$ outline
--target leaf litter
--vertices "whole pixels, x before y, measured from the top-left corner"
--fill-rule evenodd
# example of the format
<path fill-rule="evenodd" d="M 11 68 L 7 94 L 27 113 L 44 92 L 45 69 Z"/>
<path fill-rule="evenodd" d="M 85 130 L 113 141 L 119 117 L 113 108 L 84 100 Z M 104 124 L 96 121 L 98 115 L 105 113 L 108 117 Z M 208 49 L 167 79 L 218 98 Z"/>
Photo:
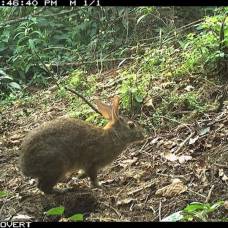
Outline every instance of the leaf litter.
<path fill-rule="evenodd" d="M 34 96 L 36 100 L 36 108 L 19 103 L 10 106 L 2 110 L 3 122 L 0 128 L 0 166 L 1 170 L 0 179 L 1 192 L 6 192 L 0 199 L 0 219 L 4 220 L 15 217 L 22 220 L 28 219 L 32 221 L 58 221 L 64 218 L 46 216 L 44 212 L 52 208 L 62 205 L 65 209 L 64 215 L 69 217 L 78 213 L 83 213 L 85 221 L 159 221 L 159 217 L 164 218 L 175 212 L 184 209 L 189 202 L 204 202 L 210 192 L 209 202 L 215 202 L 219 200 L 225 200 L 224 208 L 219 208 L 218 212 L 220 216 L 227 214 L 227 207 L 228 193 L 227 189 L 228 163 L 228 111 L 227 107 L 220 113 L 210 113 L 196 120 L 198 124 L 191 127 L 193 134 L 189 134 L 189 129 L 179 125 L 171 131 L 167 130 L 162 130 L 155 135 L 151 134 L 142 145 L 131 145 L 110 165 L 101 171 L 98 178 L 102 184 L 102 189 L 91 189 L 88 179 L 77 180 L 74 174 L 57 186 L 71 189 L 63 195 L 45 195 L 36 188 L 36 180 L 27 178 L 22 175 L 18 166 L 18 160 L 20 152 L 20 143 L 27 132 L 44 122 L 65 115 L 64 111 L 68 105 L 66 101 L 58 100 L 53 96 L 44 96 L 45 91 L 37 91 Z M 25 108 L 31 111 L 29 115 L 22 115 L 18 117 L 18 113 L 24 113 Z M 53 104 L 51 108 L 43 108 L 46 103 Z"/>

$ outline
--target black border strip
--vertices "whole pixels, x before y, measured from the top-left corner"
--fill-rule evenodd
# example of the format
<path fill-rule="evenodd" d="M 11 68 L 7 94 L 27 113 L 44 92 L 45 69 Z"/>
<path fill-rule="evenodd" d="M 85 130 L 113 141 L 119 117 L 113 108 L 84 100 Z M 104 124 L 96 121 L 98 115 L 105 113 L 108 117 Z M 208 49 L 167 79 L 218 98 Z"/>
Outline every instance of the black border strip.
<path fill-rule="evenodd" d="M 228 6 L 228 1 L 226 0 L 171 0 L 0 0 L 0 6 L 54 6 L 52 7 L 59 6 L 176 6 Z"/>

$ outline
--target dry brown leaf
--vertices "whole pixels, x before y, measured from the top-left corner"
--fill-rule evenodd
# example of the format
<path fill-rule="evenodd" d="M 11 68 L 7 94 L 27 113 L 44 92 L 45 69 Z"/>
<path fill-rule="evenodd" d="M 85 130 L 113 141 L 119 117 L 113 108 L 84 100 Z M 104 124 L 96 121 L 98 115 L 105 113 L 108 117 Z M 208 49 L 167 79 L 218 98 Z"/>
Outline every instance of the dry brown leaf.
<path fill-rule="evenodd" d="M 162 158 L 163 157 L 170 161 L 176 161 L 178 158 L 176 155 L 170 152 L 165 152 L 162 154 Z"/>
<path fill-rule="evenodd" d="M 192 156 L 185 155 L 181 155 L 178 159 L 179 163 L 182 164 L 186 162 L 187 161 L 192 159 Z"/>
<path fill-rule="evenodd" d="M 150 99 L 146 101 L 145 104 L 146 107 L 153 107 L 154 109 L 153 100 L 154 99 Z"/>
<path fill-rule="evenodd" d="M 219 169 L 219 175 L 223 181 L 227 181 L 228 179 L 228 178 L 225 174 L 223 169 Z"/>
<path fill-rule="evenodd" d="M 116 180 L 114 179 L 106 179 L 108 180 L 100 181 L 101 184 L 110 184 L 114 182 Z"/>
<path fill-rule="evenodd" d="M 193 85 L 189 85 L 185 87 L 185 90 L 189 92 L 190 91 L 194 89 L 196 87 L 191 86 Z"/>
<path fill-rule="evenodd" d="M 12 140 L 11 139 L 10 144 L 15 145 L 20 145 L 21 141 L 22 140 Z"/>
<path fill-rule="evenodd" d="M 27 215 L 19 214 L 15 216 L 14 216 L 12 220 L 15 221 L 27 221 L 32 219 L 32 217 Z"/>
<path fill-rule="evenodd" d="M 117 201 L 116 205 L 118 206 L 121 205 L 127 205 L 132 202 L 136 200 L 132 198 L 127 198 L 122 200 Z"/>
<path fill-rule="evenodd" d="M 165 148 L 169 149 L 173 148 L 176 144 L 176 143 L 170 140 L 166 141 L 165 140 L 164 144 L 163 144 Z"/>
<path fill-rule="evenodd" d="M 187 185 L 186 187 L 180 179 L 174 179 L 171 184 L 164 187 L 160 189 L 158 189 L 155 193 L 155 195 L 158 195 L 166 197 L 172 197 L 178 195 L 179 195 L 187 190 Z"/>
<path fill-rule="evenodd" d="M 16 140 L 21 139 L 23 136 L 20 134 L 16 134 L 12 136 L 11 135 L 10 140 L 14 140 L 12 141 Z"/>
<path fill-rule="evenodd" d="M 155 138 L 148 144 L 152 145 L 156 143 L 157 143 L 157 141 L 161 138 L 159 137 Z"/>
<path fill-rule="evenodd" d="M 164 152 L 162 155 L 163 157 L 170 161 L 179 161 L 180 164 L 182 164 L 186 162 L 187 161 L 192 159 L 192 156 L 184 155 L 178 156 L 170 152 Z"/>
<path fill-rule="evenodd" d="M 195 143 L 199 138 L 199 136 L 197 136 L 193 138 L 190 138 L 189 143 L 189 145 L 191 145 Z"/>
<path fill-rule="evenodd" d="M 138 159 L 137 157 L 132 158 L 134 159 L 129 159 L 121 161 L 120 165 L 119 163 L 120 166 L 126 168 L 124 167 L 130 166 L 135 163 Z"/>
<path fill-rule="evenodd" d="M 228 210 L 228 201 L 227 199 L 224 203 L 224 208 Z"/>

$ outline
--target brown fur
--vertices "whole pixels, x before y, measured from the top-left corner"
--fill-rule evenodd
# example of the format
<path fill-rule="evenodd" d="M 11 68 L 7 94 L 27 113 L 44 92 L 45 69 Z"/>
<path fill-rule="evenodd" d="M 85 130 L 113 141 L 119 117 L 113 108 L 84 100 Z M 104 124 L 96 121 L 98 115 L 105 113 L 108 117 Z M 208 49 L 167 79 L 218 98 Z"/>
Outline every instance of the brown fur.
<path fill-rule="evenodd" d="M 97 101 L 97 105 L 102 114 L 110 121 L 104 128 L 97 127 L 85 122 L 71 118 L 61 118 L 47 123 L 34 130 L 27 136 L 22 144 L 21 167 L 24 175 L 37 178 L 39 182 L 38 187 L 46 193 L 52 192 L 54 185 L 68 172 L 80 169 L 84 171 L 81 175 L 81 177 L 89 176 L 93 185 L 97 186 L 97 171 L 101 168 L 112 162 L 124 149 L 128 144 L 138 140 L 142 140 L 143 136 L 142 132 L 138 127 L 132 128 L 129 127 L 128 123 L 118 116 L 118 105 L 119 99 L 115 97 L 111 106 L 109 106 Z"/>

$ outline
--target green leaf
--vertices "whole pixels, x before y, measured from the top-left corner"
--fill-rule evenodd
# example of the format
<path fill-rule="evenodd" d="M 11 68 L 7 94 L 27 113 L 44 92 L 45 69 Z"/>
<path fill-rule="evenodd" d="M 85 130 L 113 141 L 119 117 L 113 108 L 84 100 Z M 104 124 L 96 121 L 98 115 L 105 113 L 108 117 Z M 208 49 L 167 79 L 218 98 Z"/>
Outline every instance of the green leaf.
<path fill-rule="evenodd" d="M 208 204 L 198 203 L 199 202 L 194 202 L 188 205 L 187 206 L 184 210 L 186 212 L 190 213 L 198 211 L 207 209 L 208 208 Z"/>
<path fill-rule="evenodd" d="M 46 212 L 47 215 L 52 216 L 63 215 L 65 208 L 62 206 L 58 207 L 56 207 L 51 209 Z"/>
<path fill-rule="evenodd" d="M 139 17 L 136 24 L 139 24 L 141 20 L 142 20 L 148 15 L 143 15 Z"/>
<path fill-rule="evenodd" d="M 166 217 L 161 220 L 163 222 L 172 222 L 181 221 L 179 220 L 183 219 L 182 211 L 177 211 L 179 212 L 176 212 Z"/>
<path fill-rule="evenodd" d="M 30 47 L 32 51 L 35 50 L 35 45 L 32 39 L 30 39 L 28 40 L 29 44 L 29 48 Z"/>
<path fill-rule="evenodd" d="M 17 83 L 15 82 L 11 82 L 10 81 L 9 86 L 15 89 L 21 90 L 21 86 Z"/>
<path fill-rule="evenodd" d="M 75 214 L 68 218 L 70 220 L 76 222 L 83 221 L 84 219 L 83 214 L 78 213 L 80 214 Z"/>
<path fill-rule="evenodd" d="M 1 191 L 0 192 L 0 198 L 6 197 L 8 194 L 7 192 Z"/>
<path fill-rule="evenodd" d="M 9 77 L 1 68 L 0 70 L 0 74 L 5 76 Z"/>
<path fill-rule="evenodd" d="M 138 103 L 141 103 L 143 101 L 143 97 L 139 95 L 137 95 L 136 94 L 135 99 Z"/>

